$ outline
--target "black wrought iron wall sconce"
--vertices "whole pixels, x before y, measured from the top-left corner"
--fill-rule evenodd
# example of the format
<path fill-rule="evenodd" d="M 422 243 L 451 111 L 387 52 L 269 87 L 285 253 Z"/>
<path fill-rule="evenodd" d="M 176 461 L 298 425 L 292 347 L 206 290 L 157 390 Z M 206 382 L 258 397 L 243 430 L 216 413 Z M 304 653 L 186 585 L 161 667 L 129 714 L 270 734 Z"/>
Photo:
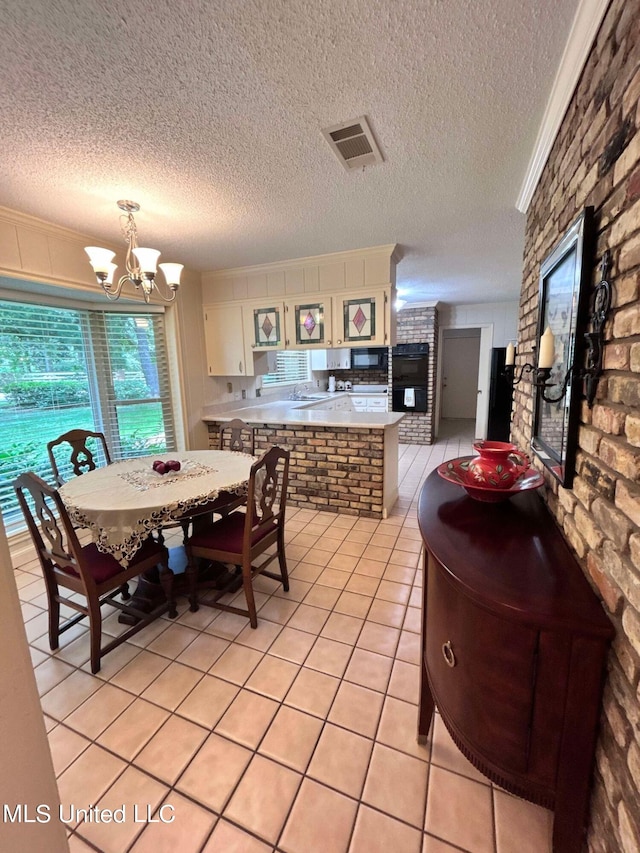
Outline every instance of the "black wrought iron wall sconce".
<path fill-rule="evenodd" d="M 602 373 L 604 350 L 604 328 L 611 305 L 611 288 L 608 278 L 611 261 L 610 251 L 606 249 L 601 262 L 601 279 L 594 292 L 593 307 L 589 320 L 590 331 L 583 334 L 586 350 L 586 366 L 581 368 L 576 366 L 575 360 L 566 373 L 557 393 L 553 396 L 550 391 L 558 386 L 549 382 L 554 358 L 555 341 L 549 326 L 540 340 L 537 367 L 530 363 L 522 364 L 516 378 L 515 357 L 515 347 L 512 343 L 508 345 L 504 375 L 513 386 L 518 385 L 526 374 L 533 374 L 532 383 L 546 402 L 553 403 L 559 402 L 566 394 L 569 383 L 573 378 L 584 380 L 585 394 L 589 408 L 592 408 L 596 395 L 598 379 Z"/>

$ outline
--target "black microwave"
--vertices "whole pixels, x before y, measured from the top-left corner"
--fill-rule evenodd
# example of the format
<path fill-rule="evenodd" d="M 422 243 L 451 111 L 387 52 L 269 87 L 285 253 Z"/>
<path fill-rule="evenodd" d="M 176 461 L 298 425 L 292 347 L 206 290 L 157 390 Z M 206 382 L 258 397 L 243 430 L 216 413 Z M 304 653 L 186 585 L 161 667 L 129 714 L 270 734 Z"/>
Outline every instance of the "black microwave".
<path fill-rule="evenodd" d="M 372 347 L 351 348 L 351 369 L 372 369 L 384 371 L 388 370 L 388 362 L 389 352 L 387 347 Z"/>

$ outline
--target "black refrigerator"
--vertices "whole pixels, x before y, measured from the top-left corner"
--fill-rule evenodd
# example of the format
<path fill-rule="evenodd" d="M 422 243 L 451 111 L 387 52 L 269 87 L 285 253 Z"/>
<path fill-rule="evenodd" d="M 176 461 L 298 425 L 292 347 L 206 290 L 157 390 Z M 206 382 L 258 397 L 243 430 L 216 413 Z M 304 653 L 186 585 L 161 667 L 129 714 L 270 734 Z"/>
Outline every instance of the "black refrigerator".
<path fill-rule="evenodd" d="M 491 374 L 489 397 L 489 409 L 487 439 L 497 441 L 509 441 L 510 433 L 513 388 L 504 375 L 506 352 L 506 347 L 492 349 Z"/>

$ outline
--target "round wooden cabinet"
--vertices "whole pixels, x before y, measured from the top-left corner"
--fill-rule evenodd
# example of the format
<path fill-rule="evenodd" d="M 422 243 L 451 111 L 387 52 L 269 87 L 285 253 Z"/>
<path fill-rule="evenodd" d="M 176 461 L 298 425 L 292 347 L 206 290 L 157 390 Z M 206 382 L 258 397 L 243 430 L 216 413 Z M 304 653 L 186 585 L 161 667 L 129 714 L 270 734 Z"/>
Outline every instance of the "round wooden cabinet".
<path fill-rule="evenodd" d="M 614 629 L 538 494 L 525 492 L 496 505 L 472 500 L 461 488 L 445 481 L 434 472 L 427 478 L 420 496 L 418 517 L 425 548 L 423 599 L 423 645 L 418 739 L 426 740 L 435 702 L 448 729 L 459 748 L 477 768 L 504 789 L 554 810 L 554 852 L 580 853 L 588 814 L 589 791 L 606 657 Z"/>

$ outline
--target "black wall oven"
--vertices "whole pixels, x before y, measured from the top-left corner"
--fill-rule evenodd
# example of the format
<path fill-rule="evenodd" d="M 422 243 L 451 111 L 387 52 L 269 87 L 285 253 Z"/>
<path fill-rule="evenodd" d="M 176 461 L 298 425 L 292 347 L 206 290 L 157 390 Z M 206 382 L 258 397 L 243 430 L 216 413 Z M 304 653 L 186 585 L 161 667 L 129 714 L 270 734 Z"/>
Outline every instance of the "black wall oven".
<path fill-rule="evenodd" d="M 392 349 L 392 410 L 400 412 L 427 412 L 428 363 L 429 345 L 425 343 L 411 343 L 409 344 L 399 344 Z"/>

